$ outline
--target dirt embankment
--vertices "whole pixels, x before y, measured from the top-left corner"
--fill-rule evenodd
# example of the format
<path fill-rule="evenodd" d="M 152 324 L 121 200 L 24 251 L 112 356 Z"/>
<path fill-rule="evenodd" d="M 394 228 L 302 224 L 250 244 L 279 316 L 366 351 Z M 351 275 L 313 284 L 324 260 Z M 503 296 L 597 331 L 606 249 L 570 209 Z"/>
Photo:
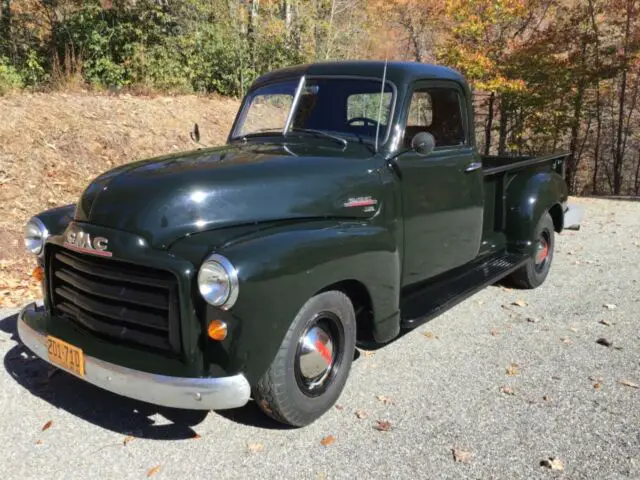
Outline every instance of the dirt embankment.
<path fill-rule="evenodd" d="M 239 104 L 237 100 L 212 97 L 187 96 L 171 97 L 145 97 L 55 93 L 51 94 L 26 94 L 0 98 L 0 284 L 0 306 L 19 304 L 34 291 L 34 284 L 29 279 L 33 263 L 22 247 L 22 228 L 27 219 L 42 210 L 75 202 L 81 192 L 93 177 L 115 166 L 152 156 L 193 149 L 199 147 L 190 138 L 189 133 L 195 121 L 199 123 L 202 144 L 209 146 L 224 143 Z"/>

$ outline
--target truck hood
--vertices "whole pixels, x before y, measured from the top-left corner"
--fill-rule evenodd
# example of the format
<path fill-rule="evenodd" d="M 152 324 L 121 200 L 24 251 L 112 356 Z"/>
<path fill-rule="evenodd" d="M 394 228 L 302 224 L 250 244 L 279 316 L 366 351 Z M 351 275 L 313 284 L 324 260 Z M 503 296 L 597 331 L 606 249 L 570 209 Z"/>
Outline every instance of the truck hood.
<path fill-rule="evenodd" d="M 190 234 L 230 226 L 281 220 L 336 217 L 365 218 L 372 216 L 381 205 L 380 177 L 368 150 L 360 145 L 350 145 L 347 149 L 293 144 L 263 143 L 205 149 L 136 162 L 116 168 L 96 178 L 83 193 L 77 206 L 75 220 L 135 233 L 141 236 L 156 248 L 167 248 L 176 240 Z"/>

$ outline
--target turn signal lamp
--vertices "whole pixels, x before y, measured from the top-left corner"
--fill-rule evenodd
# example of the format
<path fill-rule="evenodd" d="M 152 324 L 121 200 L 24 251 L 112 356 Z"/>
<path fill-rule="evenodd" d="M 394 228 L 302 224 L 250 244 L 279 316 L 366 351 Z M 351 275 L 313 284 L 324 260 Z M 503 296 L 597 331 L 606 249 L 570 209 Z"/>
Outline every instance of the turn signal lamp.
<path fill-rule="evenodd" d="M 42 282 L 44 278 L 44 270 L 41 266 L 37 266 L 33 271 L 31 275 L 33 279 L 34 279 L 39 282 Z"/>
<path fill-rule="evenodd" d="M 209 325 L 207 329 L 208 336 L 213 340 L 220 341 L 224 340 L 227 335 L 227 327 L 226 323 L 220 320 L 213 320 Z"/>

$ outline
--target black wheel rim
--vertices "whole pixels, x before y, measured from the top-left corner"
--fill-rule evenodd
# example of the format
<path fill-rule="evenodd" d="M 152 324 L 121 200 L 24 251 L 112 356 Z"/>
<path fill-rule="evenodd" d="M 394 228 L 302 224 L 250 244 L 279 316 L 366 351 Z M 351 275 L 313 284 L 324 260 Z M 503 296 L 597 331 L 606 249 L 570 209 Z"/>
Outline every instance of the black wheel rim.
<path fill-rule="evenodd" d="M 330 312 L 323 312 L 316 315 L 299 339 L 295 359 L 295 375 L 297 384 L 301 392 L 310 397 L 316 397 L 323 394 L 332 383 L 341 366 L 344 355 L 344 334 L 342 325 L 337 316 Z"/>
<path fill-rule="evenodd" d="M 546 267 L 549 261 L 551 254 L 551 244 L 549 231 L 544 230 L 537 239 L 534 257 L 534 263 L 536 271 L 539 272 L 543 271 Z"/>

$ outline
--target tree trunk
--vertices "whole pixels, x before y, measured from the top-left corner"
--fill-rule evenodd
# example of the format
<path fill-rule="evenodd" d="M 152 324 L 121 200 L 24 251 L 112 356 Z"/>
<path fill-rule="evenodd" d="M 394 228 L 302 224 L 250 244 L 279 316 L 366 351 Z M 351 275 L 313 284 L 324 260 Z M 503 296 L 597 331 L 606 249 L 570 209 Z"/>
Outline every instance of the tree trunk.
<path fill-rule="evenodd" d="M 596 19 L 596 15 L 593 0 L 589 0 L 589 11 L 593 32 L 595 36 L 594 40 L 595 46 L 595 66 L 597 78 L 596 87 L 596 134 L 593 157 L 594 161 L 592 181 L 592 194 L 598 195 L 598 179 L 600 160 L 600 148 L 602 125 L 601 99 L 600 70 L 600 50 L 599 31 Z"/>
<path fill-rule="evenodd" d="M 571 154 L 567 160 L 566 169 L 565 181 L 569 190 L 569 193 L 573 193 L 574 184 L 574 180 L 580 159 L 577 151 L 578 143 L 578 138 L 580 123 L 582 118 L 583 98 L 584 100 L 585 84 L 584 77 L 582 76 L 579 81 L 574 103 L 573 114 L 571 126 L 571 132 L 569 148 Z M 583 56 L 584 58 L 585 48 L 583 48 Z"/>
<path fill-rule="evenodd" d="M 625 30 L 623 51 L 622 68 L 622 73 L 620 87 L 619 100 L 618 119 L 613 169 L 613 191 L 614 195 L 620 195 L 622 184 L 622 170 L 624 155 L 623 140 L 623 136 L 625 113 L 625 106 L 627 83 L 627 74 L 629 59 L 628 50 L 630 34 L 630 28 L 633 6 L 633 0 L 627 0 L 627 4 Z"/>
<path fill-rule="evenodd" d="M 634 189 L 634 195 L 636 196 L 640 195 L 640 151 L 638 154 L 636 168 L 635 174 Z"/>
<path fill-rule="evenodd" d="M 500 102 L 499 114 L 500 118 L 499 131 L 498 151 L 498 155 L 506 155 L 507 130 L 508 114 L 508 102 L 503 93 Z"/>
<path fill-rule="evenodd" d="M 0 56 L 5 55 L 10 58 L 12 57 L 11 38 L 11 0 L 0 0 Z"/>
<path fill-rule="evenodd" d="M 251 61 L 251 65 L 254 69 L 256 66 L 256 59 L 257 29 L 259 18 L 259 0 L 251 0 L 250 5 L 249 16 L 248 31 L 247 29 L 249 44 L 249 52 Z"/>
<path fill-rule="evenodd" d="M 285 24 L 285 29 L 288 37 L 291 33 L 292 21 L 293 17 L 292 0 L 284 0 L 283 11 L 283 16 Z"/>
<path fill-rule="evenodd" d="M 329 20 L 327 30 L 326 47 L 325 45 L 324 59 L 327 60 L 330 58 L 332 46 L 333 34 L 334 19 L 336 6 L 336 0 L 331 0 L 331 4 Z"/>
<path fill-rule="evenodd" d="M 489 99 L 488 110 L 488 116 L 487 123 L 485 129 L 485 138 L 484 155 L 489 155 L 490 151 L 493 120 L 494 112 L 495 92 L 492 92 Z"/>

